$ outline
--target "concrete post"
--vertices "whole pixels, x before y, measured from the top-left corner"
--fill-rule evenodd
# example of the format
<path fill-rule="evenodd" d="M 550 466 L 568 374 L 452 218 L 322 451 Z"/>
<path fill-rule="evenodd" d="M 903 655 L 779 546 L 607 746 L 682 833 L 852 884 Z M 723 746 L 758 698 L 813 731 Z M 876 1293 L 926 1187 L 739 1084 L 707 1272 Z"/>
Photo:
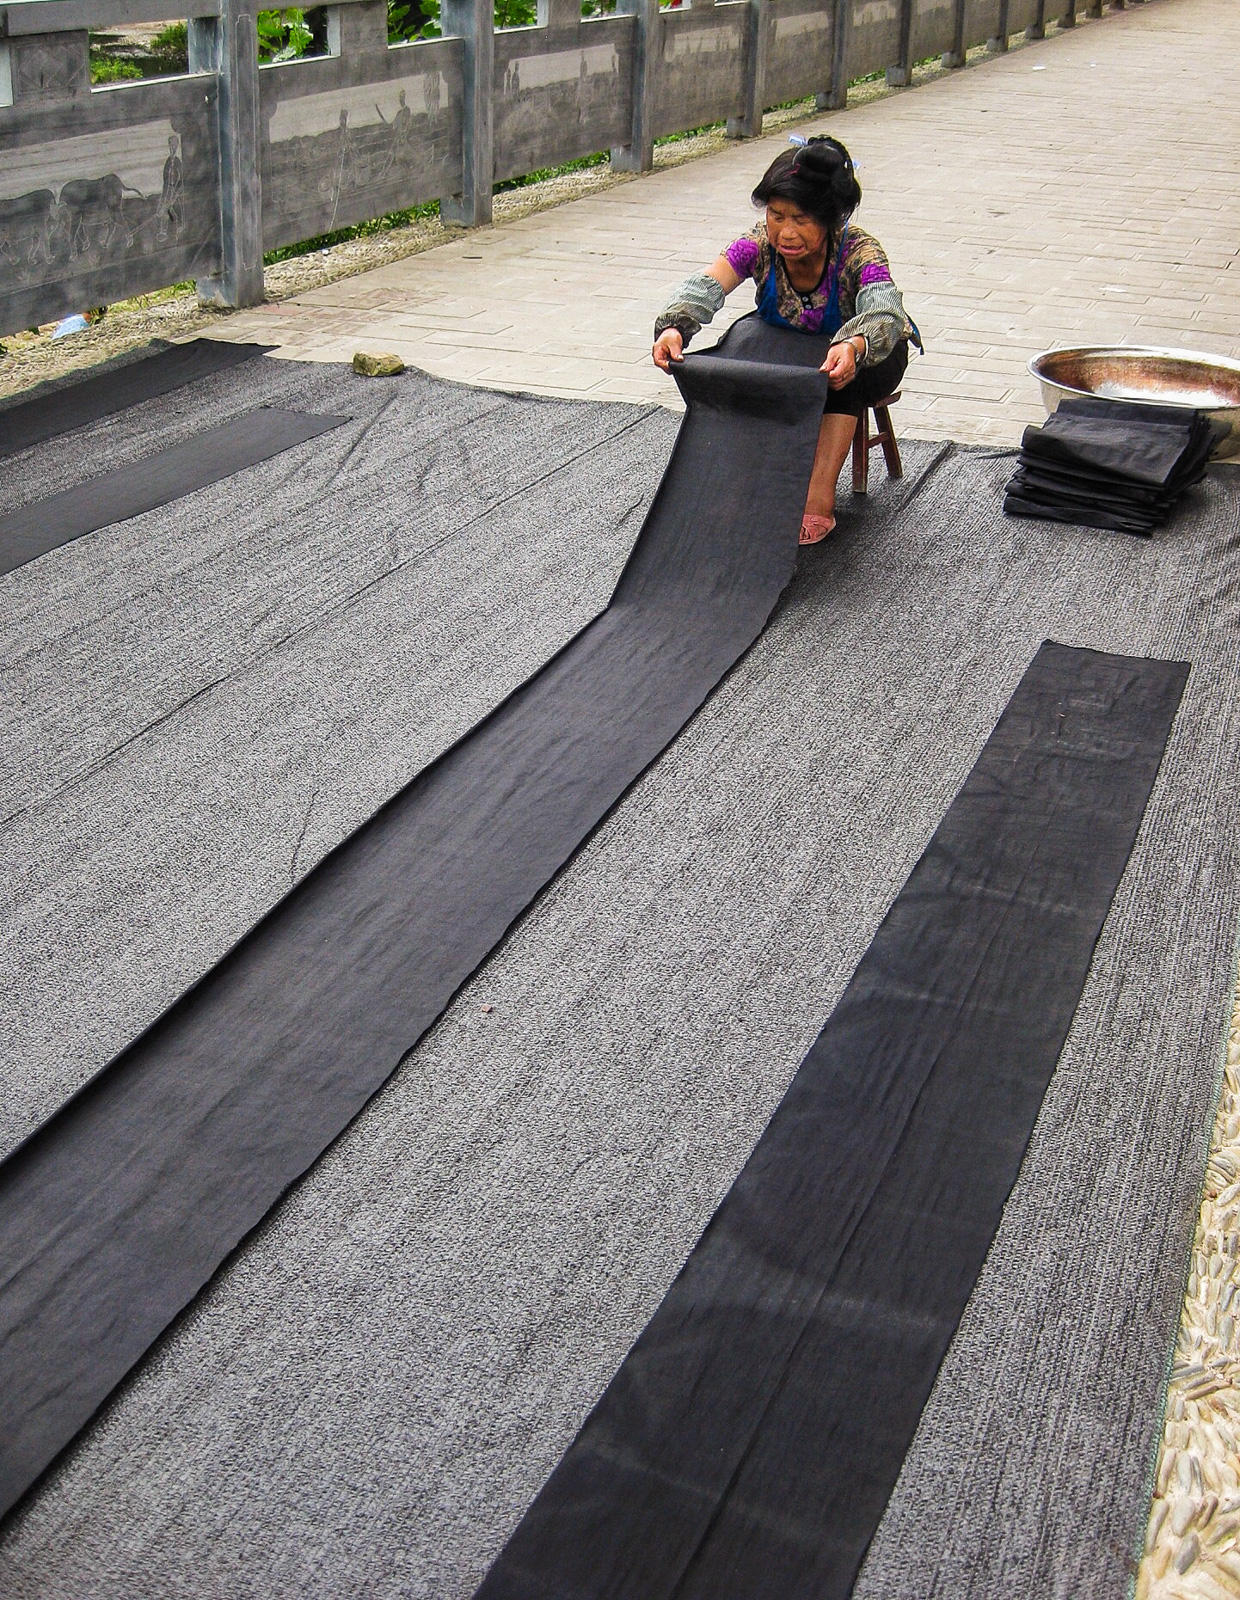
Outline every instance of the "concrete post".
<path fill-rule="evenodd" d="M 942 55 L 941 64 L 944 69 L 959 68 L 965 66 L 967 54 L 964 42 L 967 0 L 954 0 L 953 42 L 951 48 Z"/>
<path fill-rule="evenodd" d="M 1008 50 L 1009 27 L 1008 23 L 1009 13 L 1009 0 L 1000 0 L 999 17 L 996 35 L 987 41 L 987 49 L 992 53 L 1004 53 Z"/>
<path fill-rule="evenodd" d="M 726 133 L 728 138 L 735 139 L 759 136 L 762 131 L 771 20 L 769 0 L 749 0 L 749 5 L 744 102 L 742 116 L 728 119 Z"/>
<path fill-rule="evenodd" d="M 222 264 L 219 275 L 197 281 L 199 299 L 230 308 L 261 304 L 264 298 L 257 31 L 252 0 L 223 0 L 219 17 L 189 19 L 189 70 L 214 72 L 219 80 L 217 97 Z"/>
<path fill-rule="evenodd" d="M 854 0 L 834 0 L 833 52 L 831 82 L 827 92 L 815 96 L 817 109 L 846 109 L 849 77 L 848 70 L 848 60 Z"/>
<path fill-rule="evenodd" d="M 494 173 L 493 119 L 492 114 L 494 69 L 494 0 L 441 0 L 441 23 L 444 36 L 460 36 L 464 42 L 464 92 L 463 115 L 464 168 L 462 194 L 441 200 L 441 215 L 446 222 L 475 226 L 491 222 Z"/>
<path fill-rule="evenodd" d="M 1037 41 L 1045 38 L 1045 0 L 1037 0 L 1035 20 L 1025 31 L 1027 41 Z"/>
<path fill-rule="evenodd" d="M 580 0 L 537 0 L 536 13 L 537 24 L 557 33 L 577 33 L 581 26 L 581 15 Z"/>
<path fill-rule="evenodd" d="M 617 14 L 628 14 L 634 16 L 634 51 L 631 136 L 629 143 L 611 148 L 611 165 L 618 171 L 638 172 L 651 170 L 653 166 L 654 73 L 659 0 L 617 0 Z"/>
<path fill-rule="evenodd" d="M 900 0 L 899 41 L 897 61 L 885 69 L 886 84 L 890 87 L 907 87 L 912 83 L 911 38 L 913 15 L 913 0 Z"/>
<path fill-rule="evenodd" d="M 387 0 L 364 0 L 364 3 L 330 7 L 327 11 L 327 46 L 329 54 L 346 58 L 352 63 L 366 62 L 371 71 L 376 58 L 385 59 L 387 50 Z"/>

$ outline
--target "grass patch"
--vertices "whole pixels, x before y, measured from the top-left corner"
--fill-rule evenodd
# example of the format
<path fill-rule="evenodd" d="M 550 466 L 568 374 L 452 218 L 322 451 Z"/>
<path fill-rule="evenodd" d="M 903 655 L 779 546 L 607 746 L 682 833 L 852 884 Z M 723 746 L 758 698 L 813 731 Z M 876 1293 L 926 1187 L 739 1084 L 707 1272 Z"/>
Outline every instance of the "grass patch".
<path fill-rule="evenodd" d="M 263 265 L 267 266 L 330 248 L 336 245 L 389 232 L 439 215 L 439 201 L 433 201 L 328 233 L 265 253 Z"/>
<path fill-rule="evenodd" d="M 606 164 L 609 160 L 609 152 L 604 151 L 573 159 L 558 166 L 542 169 L 528 174 L 507 179 L 493 186 L 493 193 L 497 194 L 518 189 L 575 172 L 585 170 Z"/>
<path fill-rule="evenodd" d="M 90 54 L 90 80 L 92 85 L 103 84 L 133 79 L 142 79 L 144 74 L 140 66 L 131 61 L 114 57 L 92 50 Z"/>

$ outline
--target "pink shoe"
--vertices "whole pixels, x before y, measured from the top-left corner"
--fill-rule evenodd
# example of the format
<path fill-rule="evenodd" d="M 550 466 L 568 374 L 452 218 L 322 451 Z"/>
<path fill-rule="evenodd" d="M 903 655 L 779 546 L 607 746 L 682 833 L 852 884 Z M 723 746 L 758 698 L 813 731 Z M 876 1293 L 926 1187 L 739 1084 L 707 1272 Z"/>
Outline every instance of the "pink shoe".
<path fill-rule="evenodd" d="M 811 545 L 822 541 L 832 532 L 836 525 L 835 515 L 821 516 L 805 514 L 801 526 L 799 544 L 804 545 Z"/>

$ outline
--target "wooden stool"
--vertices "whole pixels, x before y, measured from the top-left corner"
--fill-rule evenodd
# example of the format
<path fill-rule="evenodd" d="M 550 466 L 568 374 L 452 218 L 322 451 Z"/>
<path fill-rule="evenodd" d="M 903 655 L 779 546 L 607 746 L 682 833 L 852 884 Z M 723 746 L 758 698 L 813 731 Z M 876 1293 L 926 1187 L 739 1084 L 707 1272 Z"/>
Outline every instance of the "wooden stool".
<path fill-rule="evenodd" d="M 902 397 L 898 390 L 872 406 L 876 428 L 871 432 L 869 424 L 869 407 L 862 410 L 854 436 L 852 450 L 852 485 L 854 494 L 865 494 L 868 488 L 869 452 L 877 446 L 881 446 L 890 478 L 895 479 L 902 477 L 903 469 L 889 409 Z"/>

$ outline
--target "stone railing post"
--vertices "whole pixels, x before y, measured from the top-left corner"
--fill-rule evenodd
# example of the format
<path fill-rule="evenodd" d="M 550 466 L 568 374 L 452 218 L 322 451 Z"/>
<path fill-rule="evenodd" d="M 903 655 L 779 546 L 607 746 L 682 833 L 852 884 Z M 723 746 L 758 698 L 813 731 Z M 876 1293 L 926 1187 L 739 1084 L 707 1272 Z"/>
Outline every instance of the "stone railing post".
<path fill-rule="evenodd" d="M 885 69 L 886 84 L 890 87 L 909 87 L 912 81 L 911 40 L 914 0 L 900 0 L 899 37 L 897 60 Z"/>
<path fill-rule="evenodd" d="M 728 119 L 726 133 L 728 138 L 758 137 L 762 131 L 771 20 L 769 0 L 749 0 L 748 34 L 744 99 L 744 108 L 741 117 Z"/>
<path fill-rule="evenodd" d="M 556 33 L 576 33 L 580 30 L 582 18 L 579 0 L 537 0 L 536 11 L 536 20 L 538 26 L 547 28 Z"/>
<path fill-rule="evenodd" d="M 388 47 L 387 30 L 387 10 L 385 0 L 365 0 L 361 3 L 327 7 L 327 53 L 345 58 L 355 67 L 365 64 L 365 69 L 381 77 Z"/>
<path fill-rule="evenodd" d="M 223 0 L 219 17 L 189 18 L 189 70 L 216 73 L 219 84 L 217 98 L 222 269 L 218 275 L 197 281 L 199 299 L 226 307 L 241 307 L 260 304 L 264 298 L 257 30 L 252 0 Z"/>
<path fill-rule="evenodd" d="M 634 16 L 634 56 L 632 90 L 632 120 L 630 141 L 624 145 L 611 147 L 611 164 L 616 170 L 634 172 L 651 170 L 653 166 L 653 126 L 655 51 L 655 31 L 658 26 L 658 0 L 617 0 L 616 13 Z"/>
<path fill-rule="evenodd" d="M 1009 0 L 1000 0 L 998 21 L 996 34 L 987 41 L 987 49 L 992 53 L 1004 53 L 1008 50 L 1009 27 Z"/>
<path fill-rule="evenodd" d="M 826 92 L 817 94 L 815 98 L 817 108 L 837 110 L 846 108 L 848 92 L 848 60 L 852 20 L 853 0 L 834 0 L 832 66 L 830 86 Z"/>
<path fill-rule="evenodd" d="M 491 222 L 494 173 L 493 114 L 494 45 L 494 0 L 441 0 L 441 25 L 444 36 L 458 36 L 464 40 L 463 167 L 462 194 L 441 200 L 441 215 L 446 222 L 474 226 Z"/>
<path fill-rule="evenodd" d="M 953 41 L 951 48 L 942 55 L 941 64 L 944 69 L 964 67 L 967 54 L 964 42 L 966 19 L 966 0 L 954 0 Z"/>

